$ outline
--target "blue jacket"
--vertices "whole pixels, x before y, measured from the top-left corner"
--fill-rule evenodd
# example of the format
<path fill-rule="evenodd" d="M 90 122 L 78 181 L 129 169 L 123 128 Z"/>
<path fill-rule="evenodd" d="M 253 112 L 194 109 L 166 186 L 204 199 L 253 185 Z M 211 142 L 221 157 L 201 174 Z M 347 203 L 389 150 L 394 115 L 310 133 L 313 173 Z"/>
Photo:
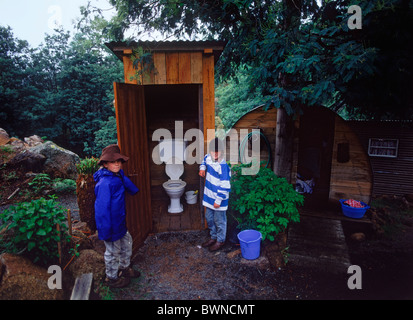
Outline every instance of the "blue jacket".
<path fill-rule="evenodd" d="M 123 170 L 116 174 L 104 168 L 96 171 L 93 177 L 96 182 L 95 191 L 96 200 L 95 201 L 95 217 L 98 234 L 99 239 L 106 241 L 115 241 L 120 239 L 127 233 L 126 220 L 125 197 L 125 190 L 132 195 L 137 193 L 139 190 L 130 179 L 125 176 Z"/>

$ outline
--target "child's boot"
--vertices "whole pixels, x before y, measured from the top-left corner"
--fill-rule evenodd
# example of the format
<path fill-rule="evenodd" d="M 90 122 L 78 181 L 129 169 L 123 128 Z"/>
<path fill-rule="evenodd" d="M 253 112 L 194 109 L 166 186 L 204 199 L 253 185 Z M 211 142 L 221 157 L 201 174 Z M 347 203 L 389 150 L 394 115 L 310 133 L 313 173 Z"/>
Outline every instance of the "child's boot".
<path fill-rule="evenodd" d="M 120 269 L 118 274 L 120 278 L 121 277 L 132 278 L 137 278 L 141 275 L 139 271 L 135 270 L 130 266 L 124 269 Z"/>
<path fill-rule="evenodd" d="M 126 277 L 119 277 L 116 279 L 111 279 L 107 277 L 106 276 L 105 282 L 109 287 L 116 288 L 123 288 L 129 285 L 130 281 L 130 279 Z"/>
<path fill-rule="evenodd" d="M 208 240 L 202 244 L 202 247 L 209 247 L 215 244 L 216 243 L 216 239 L 210 239 Z"/>

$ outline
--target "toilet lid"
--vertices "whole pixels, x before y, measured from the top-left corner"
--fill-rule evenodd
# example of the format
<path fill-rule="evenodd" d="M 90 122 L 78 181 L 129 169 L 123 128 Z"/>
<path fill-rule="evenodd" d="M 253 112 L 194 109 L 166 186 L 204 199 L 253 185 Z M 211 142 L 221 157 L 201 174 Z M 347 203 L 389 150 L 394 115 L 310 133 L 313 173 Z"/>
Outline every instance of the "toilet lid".
<path fill-rule="evenodd" d="M 184 165 L 182 164 L 166 164 L 165 169 L 165 171 L 168 176 L 171 180 L 178 180 L 183 173 L 184 171 Z"/>

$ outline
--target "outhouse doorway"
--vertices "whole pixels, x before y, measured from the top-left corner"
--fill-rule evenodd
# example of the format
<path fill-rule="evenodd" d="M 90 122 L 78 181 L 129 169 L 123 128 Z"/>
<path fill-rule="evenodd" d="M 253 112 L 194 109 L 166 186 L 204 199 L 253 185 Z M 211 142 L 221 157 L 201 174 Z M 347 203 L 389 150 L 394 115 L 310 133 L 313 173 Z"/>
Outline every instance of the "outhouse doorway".
<path fill-rule="evenodd" d="M 181 178 L 187 183 L 186 190 L 199 190 L 198 203 L 188 205 L 182 196 L 181 201 L 185 210 L 180 214 L 167 214 L 169 197 L 161 185 L 169 179 L 165 171 L 165 164 L 154 161 L 154 149 L 160 143 L 152 136 L 157 129 L 170 130 L 173 139 L 177 137 L 175 128 L 181 126 L 184 136 L 187 130 L 194 129 L 203 134 L 201 138 L 187 136 L 187 144 L 191 146 L 199 144 L 205 148 L 209 140 L 208 132 L 215 129 L 214 67 L 226 43 L 214 41 L 182 41 L 148 42 L 144 41 L 131 43 L 117 42 L 106 43 L 107 47 L 124 63 L 124 83 L 115 83 L 115 102 L 117 125 L 118 143 L 123 153 L 131 158 L 124 168 L 125 172 L 141 190 L 137 196 L 127 197 L 127 224 L 134 241 L 134 251 L 145 240 L 149 233 L 156 233 L 166 231 L 203 229 L 205 225 L 203 221 L 204 213 L 201 202 L 203 183 L 198 175 L 199 163 L 184 163 L 184 172 Z M 149 53 L 151 63 L 145 60 L 145 64 L 136 61 L 137 55 L 141 51 Z"/>
<path fill-rule="evenodd" d="M 128 220 L 128 227 L 138 238 L 149 232 L 157 233 L 169 231 L 202 229 L 203 223 L 203 213 L 200 200 L 195 204 L 187 204 L 183 196 L 181 200 L 184 210 L 181 214 L 168 213 L 168 207 L 170 200 L 162 185 L 169 179 L 165 171 L 165 164 L 159 162 L 156 148 L 160 141 L 154 136 L 154 132 L 161 129 L 170 133 L 173 139 L 180 137 L 189 137 L 188 145 L 196 143 L 203 144 L 203 140 L 198 140 L 196 136 L 184 135 L 189 130 L 194 129 L 199 130 L 202 126 L 202 86 L 193 84 L 179 85 L 167 85 L 159 86 L 155 85 L 139 86 L 131 84 L 115 83 L 115 96 L 118 127 L 128 128 L 125 130 L 119 130 L 118 142 L 123 152 L 131 158 L 125 165 L 125 171 L 129 178 L 139 187 L 140 191 L 137 197 L 130 197 L 127 202 L 128 212 L 132 213 Z M 202 183 L 198 175 L 199 161 L 189 164 L 184 161 L 184 172 L 180 179 L 186 182 L 186 190 L 201 191 Z M 134 231 L 135 226 L 141 227 Z"/>
<path fill-rule="evenodd" d="M 159 163 L 157 156 L 157 147 L 159 143 L 156 136 L 154 136 L 154 132 L 160 129 L 165 129 L 170 132 L 172 139 L 184 138 L 188 138 L 187 132 L 192 129 L 201 130 L 202 124 L 202 86 L 195 84 L 182 84 L 178 85 L 162 85 L 164 86 L 151 85 L 145 86 L 145 99 L 147 122 L 148 128 L 147 128 L 149 143 L 151 189 L 153 228 L 154 233 L 169 231 L 201 229 L 203 217 L 201 213 L 200 200 L 195 204 L 188 204 L 185 200 L 185 196 L 181 196 L 181 204 L 184 209 L 182 213 L 168 213 L 168 207 L 170 200 L 162 185 L 169 179 L 165 170 L 165 163 Z M 199 166 L 199 158 L 198 161 L 190 164 L 184 161 L 184 172 L 180 179 L 186 182 L 185 192 L 190 191 L 198 191 L 199 196 L 200 184 L 200 179 L 198 174 Z M 198 149 L 203 141 L 197 141 L 195 137 L 191 136 L 186 140 L 187 146 L 198 142 Z"/>

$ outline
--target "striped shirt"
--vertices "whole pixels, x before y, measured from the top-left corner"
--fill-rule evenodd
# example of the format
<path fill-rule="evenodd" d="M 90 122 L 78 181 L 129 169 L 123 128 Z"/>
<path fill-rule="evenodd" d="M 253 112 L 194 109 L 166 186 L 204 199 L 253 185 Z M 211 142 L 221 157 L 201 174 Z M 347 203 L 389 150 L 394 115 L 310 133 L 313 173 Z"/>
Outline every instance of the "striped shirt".
<path fill-rule="evenodd" d="M 206 176 L 203 200 L 203 205 L 210 208 L 214 210 L 225 211 L 228 209 L 228 203 L 230 188 L 230 183 L 231 171 L 224 158 L 219 162 L 213 161 L 211 155 L 207 154 L 204 158 L 200 166 L 200 170 L 206 170 Z M 220 204 L 220 208 L 214 208 L 214 203 Z"/>

